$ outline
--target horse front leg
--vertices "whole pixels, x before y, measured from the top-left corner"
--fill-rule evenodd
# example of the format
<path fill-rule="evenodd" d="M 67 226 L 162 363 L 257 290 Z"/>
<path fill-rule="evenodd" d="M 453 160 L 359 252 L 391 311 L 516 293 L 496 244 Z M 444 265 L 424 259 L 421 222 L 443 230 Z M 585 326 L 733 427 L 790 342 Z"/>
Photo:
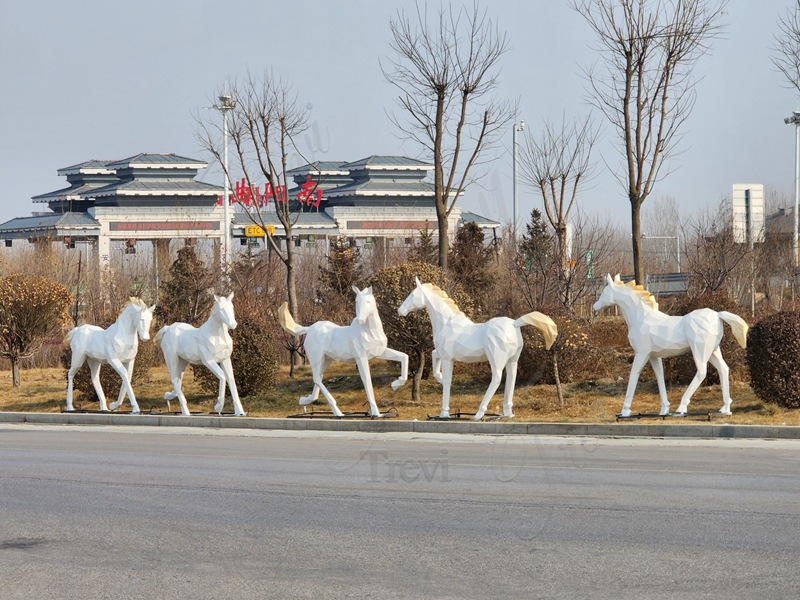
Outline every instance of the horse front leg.
<path fill-rule="evenodd" d="M 642 353 L 637 353 L 634 357 L 625 398 L 620 416 L 625 417 L 629 417 L 631 413 L 630 409 L 640 373 L 646 363 L 648 362 L 649 358 L 648 354 Z"/>
<path fill-rule="evenodd" d="M 123 402 L 126 395 L 125 386 L 121 384 L 119 393 L 117 401 L 114 402 L 109 405 L 109 409 L 112 411 L 116 410 Z M 126 365 L 126 369 L 128 376 L 128 380 L 132 382 L 132 376 L 134 365 L 134 360 L 130 360 Z"/>
<path fill-rule="evenodd" d="M 371 374 L 369 364 L 369 359 L 362 355 L 356 357 L 355 361 L 365 390 L 370 408 L 370 415 L 373 417 L 378 417 L 382 416 L 376 402 L 371 378 Z"/>
<path fill-rule="evenodd" d="M 664 376 L 662 357 L 654 357 L 649 360 L 656 377 L 659 391 L 661 405 L 659 415 L 668 415 L 670 411 L 670 404 L 667 395 Z"/>
<path fill-rule="evenodd" d="M 220 364 L 225 373 L 229 389 L 231 394 L 234 407 L 235 416 L 243 416 L 246 414 L 242 406 L 238 393 L 237 387 L 235 382 L 231 359 L 226 357 Z"/>
<path fill-rule="evenodd" d="M 441 382 L 443 387 L 442 404 L 442 408 L 440 414 L 440 418 L 450 418 L 450 408 L 449 403 L 453 369 L 453 360 L 440 360 L 441 376 Z"/>
<path fill-rule="evenodd" d="M 99 402 L 100 410 L 104 411 L 108 411 L 107 401 L 99 378 L 101 363 L 92 359 L 88 360 L 91 376 L 91 380 L 97 396 L 98 396 Z"/>
<path fill-rule="evenodd" d="M 108 363 L 119 375 L 122 380 L 122 386 L 127 394 L 130 401 L 133 414 L 140 414 L 140 409 L 135 397 L 131 384 L 127 366 L 123 364 L 120 360 L 115 358 L 108 361 Z"/>
<path fill-rule="evenodd" d="M 226 378 L 226 374 L 219 364 L 210 360 L 205 359 L 201 362 L 205 366 L 219 379 L 219 389 L 218 400 L 213 409 L 216 413 L 221 414 L 224 404 L 224 394 Z"/>
<path fill-rule="evenodd" d="M 721 350 L 718 346 L 712 354 L 709 360 L 719 373 L 720 383 L 723 399 L 723 406 L 719 411 L 721 414 L 730 415 L 732 414 L 730 407 L 732 400 L 730 396 L 729 383 L 729 368 L 722 356 Z"/>
<path fill-rule="evenodd" d="M 408 375 L 408 365 L 409 359 L 407 354 L 390 348 L 387 348 L 378 358 L 391 361 L 399 362 L 401 367 L 401 373 L 398 379 L 392 382 L 391 387 L 394 392 L 401 387 L 407 381 Z"/>

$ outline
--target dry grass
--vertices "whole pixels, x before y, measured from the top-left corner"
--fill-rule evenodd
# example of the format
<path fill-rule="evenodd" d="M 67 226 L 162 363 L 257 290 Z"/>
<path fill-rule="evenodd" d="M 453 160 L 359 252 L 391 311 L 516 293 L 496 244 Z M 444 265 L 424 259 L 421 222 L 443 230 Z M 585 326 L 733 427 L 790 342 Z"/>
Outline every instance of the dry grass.
<path fill-rule="evenodd" d="M 514 410 L 518 420 L 545 422 L 613 422 L 620 409 L 625 391 L 625 381 L 602 380 L 566 385 L 564 407 L 559 406 L 554 386 L 520 386 L 516 389 Z M 0 370 L 0 411 L 19 411 L 58 412 L 65 407 L 66 382 L 64 369 L 30 369 L 22 372 L 22 387 L 12 389 L 10 372 Z M 393 366 L 375 360 L 373 367 L 373 380 L 379 405 L 385 408 L 395 406 L 401 419 L 424 419 L 429 415 L 439 415 L 442 387 L 432 380 L 423 382 L 423 399 L 417 403 L 410 400 L 410 384 L 393 393 L 388 385 L 397 376 Z M 301 412 L 296 399 L 309 393 L 312 387 L 310 368 L 301 366 L 293 379 L 288 378 L 288 371 L 283 369 L 276 389 L 263 397 L 243 399 L 244 407 L 252 417 L 282 417 Z M 733 417 L 716 416 L 713 420 L 739 424 L 800 425 L 800 410 L 789 411 L 760 401 L 746 384 L 732 383 Z M 355 365 L 334 364 L 326 374 L 326 384 L 344 411 L 367 411 L 364 392 Z M 471 377 L 462 371 L 455 378 L 451 400 L 451 411 L 475 412 L 487 385 L 484 379 Z M 136 386 L 137 398 L 143 411 L 166 411 L 163 393 L 170 389 L 165 367 L 151 369 L 149 380 Z M 690 408 L 691 413 L 715 413 L 721 405 L 720 386 L 709 386 L 698 389 Z M 216 397 L 200 391 L 189 369 L 184 379 L 184 391 L 193 412 L 209 412 Z M 633 412 L 656 413 L 660 407 L 655 382 L 642 382 L 633 403 Z M 490 404 L 489 412 L 502 413 L 502 385 Z M 684 387 L 678 386 L 668 389 L 673 411 L 677 406 Z M 97 405 L 76 394 L 75 408 L 96 409 Z M 314 410 L 328 410 L 327 403 L 314 405 Z M 107 390 L 110 400 L 116 399 L 116 390 Z M 666 423 L 685 422 L 681 419 L 667 419 Z M 698 415 L 688 417 L 691 421 L 704 419 Z M 225 410 L 232 410 L 228 399 Z"/>

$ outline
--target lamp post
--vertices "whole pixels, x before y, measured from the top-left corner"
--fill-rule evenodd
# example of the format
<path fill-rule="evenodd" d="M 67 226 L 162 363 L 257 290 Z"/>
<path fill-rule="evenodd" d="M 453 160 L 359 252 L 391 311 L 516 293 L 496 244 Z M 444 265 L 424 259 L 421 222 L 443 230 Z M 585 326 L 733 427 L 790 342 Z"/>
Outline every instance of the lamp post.
<path fill-rule="evenodd" d="M 793 218 L 793 237 L 792 242 L 794 268 L 798 268 L 798 227 L 799 223 L 798 214 L 798 210 L 800 203 L 800 111 L 794 111 L 793 115 L 784 119 L 785 124 L 795 125 L 796 131 L 795 156 L 795 192 Z"/>
<path fill-rule="evenodd" d="M 518 221 L 518 186 L 517 163 L 517 149 L 518 151 L 517 134 L 518 131 L 523 131 L 525 123 L 523 119 L 517 125 L 516 121 L 513 125 L 513 139 L 512 143 L 513 169 L 513 234 L 515 239 L 516 239 Z"/>
<path fill-rule="evenodd" d="M 228 162 L 228 112 L 235 108 L 235 103 L 229 95 L 221 95 L 219 98 L 219 104 L 213 106 L 223 114 L 223 158 L 224 180 L 223 209 L 223 245 L 220 259 L 224 278 L 227 280 L 232 259 L 231 236 L 231 228 L 229 208 L 229 196 L 230 192 Z"/>

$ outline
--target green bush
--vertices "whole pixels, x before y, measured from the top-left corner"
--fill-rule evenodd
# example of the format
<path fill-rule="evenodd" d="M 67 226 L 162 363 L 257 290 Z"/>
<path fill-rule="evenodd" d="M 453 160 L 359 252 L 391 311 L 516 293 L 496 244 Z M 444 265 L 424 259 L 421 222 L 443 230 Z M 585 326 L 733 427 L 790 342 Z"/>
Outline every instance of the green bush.
<path fill-rule="evenodd" d="M 277 351 L 270 330 L 264 327 L 265 320 L 249 315 L 237 315 L 237 328 L 230 332 L 233 342 L 231 361 L 238 393 L 242 397 L 254 396 L 265 392 L 275 387 L 279 368 Z M 219 379 L 204 366 L 194 366 L 194 375 L 202 390 L 217 395 L 219 388 Z"/>
<path fill-rule="evenodd" d="M 798 367 L 798 356 L 800 356 L 800 312 L 779 312 L 762 319 L 749 330 L 746 357 L 751 376 L 751 387 L 761 400 L 777 404 L 786 408 L 800 408 L 800 367 Z"/>

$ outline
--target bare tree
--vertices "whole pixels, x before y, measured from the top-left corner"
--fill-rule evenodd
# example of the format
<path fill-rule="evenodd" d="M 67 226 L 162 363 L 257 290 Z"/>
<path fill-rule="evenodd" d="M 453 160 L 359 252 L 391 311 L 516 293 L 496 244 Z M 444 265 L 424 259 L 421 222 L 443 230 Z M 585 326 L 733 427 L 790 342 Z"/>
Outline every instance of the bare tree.
<path fill-rule="evenodd" d="M 775 37 L 775 44 L 773 48 L 772 62 L 784 76 L 788 86 L 800 92 L 800 0 L 795 0 L 787 10 L 785 14 L 778 22 L 778 32 Z"/>
<path fill-rule="evenodd" d="M 401 9 L 390 23 L 391 47 L 396 57 L 381 67 L 385 78 L 400 91 L 398 103 L 406 118 L 402 120 L 392 115 L 393 121 L 405 137 L 417 144 L 432 158 L 434 166 L 434 197 L 437 216 L 439 243 L 438 256 L 439 266 L 446 269 L 449 249 L 448 218 L 457 200 L 467 186 L 470 171 L 480 160 L 482 154 L 497 142 L 502 129 L 515 114 L 512 104 L 496 102 L 490 95 L 497 89 L 500 59 L 508 47 L 506 36 L 476 3 L 470 12 L 463 8 L 441 7 L 430 21 L 426 8 L 418 5 L 410 18 Z"/>
<path fill-rule="evenodd" d="M 241 171 L 248 192 L 245 198 L 232 197 L 254 224 L 261 226 L 267 234 L 267 242 L 286 267 L 286 285 L 290 313 L 298 315 L 294 235 L 293 230 L 299 213 L 290 211 L 290 202 L 287 193 L 289 183 L 287 161 L 290 149 L 298 150 L 293 142 L 307 127 L 307 110 L 298 103 L 296 94 L 287 81 L 267 71 L 261 78 L 250 75 L 243 81 L 230 84 L 220 95 L 229 95 L 234 106 L 229 112 L 229 134 L 235 159 L 229 170 Z M 201 143 L 224 168 L 221 128 L 216 121 L 198 119 L 198 137 Z M 273 210 L 283 231 L 284 245 L 279 244 L 268 224 L 268 216 Z M 294 347 L 290 349 L 293 357 L 300 341 L 295 340 Z M 231 182 L 231 173 L 226 171 L 225 176 Z M 257 191 L 264 185 L 264 194 Z"/>
<path fill-rule="evenodd" d="M 571 253 L 568 237 L 568 223 L 580 188 L 590 180 L 594 169 L 590 154 L 596 138 L 596 131 L 592 128 L 589 116 L 585 120 L 568 123 L 563 119 L 559 129 L 550 122 L 545 122 L 541 135 L 537 138 L 530 134 L 525 134 L 525 142 L 521 151 L 521 163 L 523 175 L 541 194 L 546 217 L 554 231 L 557 244 L 555 250 L 560 265 L 556 265 L 561 280 L 565 281 L 569 276 Z"/>
<path fill-rule="evenodd" d="M 585 72 L 590 90 L 589 100 L 619 132 L 624 167 L 615 173 L 626 191 L 631 207 L 631 228 L 635 279 L 641 283 L 643 277 L 640 218 L 642 205 L 659 179 L 666 175 L 662 169 L 676 153 L 681 127 L 690 114 L 695 102 L 695 80 L 693 73 L 696 63 L 710 49 L 710 42 L 721 33 L 719 22 L 728 0 L 572 0 L 572 8 L 583 16 L 600 42 L 597 50 L 604 63 L 604 68 L 591 67 Z"/>

